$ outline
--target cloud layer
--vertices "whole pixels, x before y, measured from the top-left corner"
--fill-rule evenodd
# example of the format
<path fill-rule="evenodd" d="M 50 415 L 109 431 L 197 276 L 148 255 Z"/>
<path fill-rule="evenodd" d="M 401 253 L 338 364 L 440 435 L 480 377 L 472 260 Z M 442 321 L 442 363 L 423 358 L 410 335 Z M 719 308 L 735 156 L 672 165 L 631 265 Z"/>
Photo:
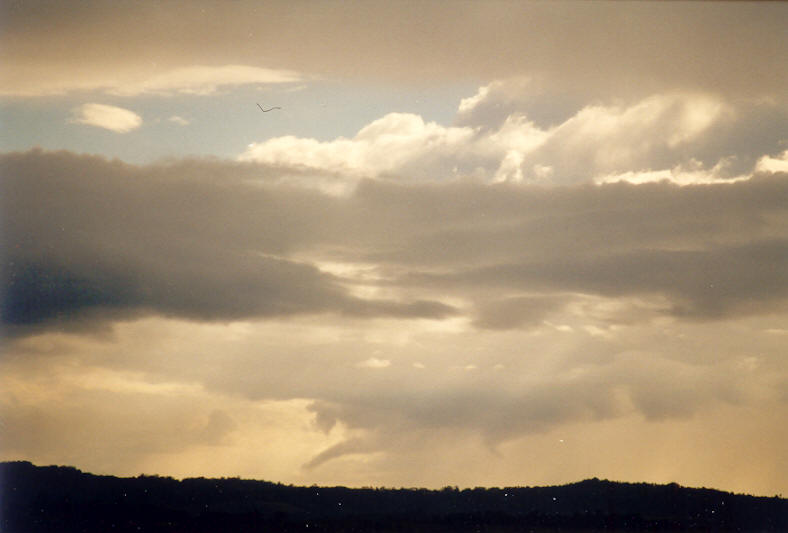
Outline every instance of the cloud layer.
<path fill-rule="evenodd" d="M 276 167 L 197 160 L 140 167 L 90 157 L 35 151 L 2 157 L 6 262 L 4 270 L 4 320 L 7 325 L 38 325 L 99 310 L 103 312 L 152 313 L 202 320 L 223 320 L 329 312 L 360 316 L 447 317 L 455 312 L 454 300 L 479 310 L 476 324 L 498 327 L 528 322 L 549 313 L 568 294 L 653 298 L 663 306 L 661 313 L 704 320 L 782 308 L 786 295 L 785 207 L 788 196 L 784 174 L 765 174 L 738 183 L 681 188 L 667 183 L 548 189 L 457 181 L 408 185 L 364 180 L 350 196 L 329 196 L 318 191 L 266 183 Z M 330 264 L 350 265 L 338 270 Z"/>
<path fill-rule="evenodd" d="M 274 2 L 263 7 L 255 2 L 200 1 L 186 10 L 174 5 L 117 5 L 113 2 L 95 1 L 75 6 L 33 1 L 5 6 L 2 21 L 3 94 L 34 95 L 66 90 L 117 87 L 116 80 L 135 85 L 140 80 L 159 80 L 166 86 L 192 65 L 244 65 L 254 68 L 291 69 L 321 76 L 415 83 L 462 79 L 479 81 L 519 74 L 539 73 L 574 91 L 593 97 L 613 93 L 647 94 L 665 89 L 710 90 L 731 94 L 779 94 L 786 82 L 781 58 L 787 55 L 781 33 L 786 7 L 783 3 L 695 3 L 663 5 L 659 3 L 621 3 L 460 2 L 452 9 L 437 1 L 422 1 L 415 10 L 379 0 L 349 7 L 345 2 L 298 3 Z"/>
<path fill-rule="evenodd" d="M 73 433 L 55 449 L 22 438 L 24 424 L 47 436 L 64 432 L 46 413 L 57 408 L 64 420 L 87 431 L 94 420 L 126 420 L 133 431 L 112 429 L 112 439 L 123 443 L 124 468 L 186 464 L 226 448 L 228 456 L 252 457 L 251 441 L 280 442 L 270 453 L 285 462 L 259 467 L 295 479 L 367 483 L 372 470 L 390 482 L 445 483 L 447 479 L 479 479 L 483 472 L 459 468 L 459 458 L 475 457 L 489 465 L 496 453 L 512 461 L 540 439 L 605 426 L 617 427 L 623 443 L 629 427 L 729 416 L 728 423 L 768 431 L 769 422 L 753 414 L 754 405 L 783 414 L 786 381 L 780 331 L 788 310 L 787 175 L 764 172 L 734 183 L 681 186 L 667 182 L 550 187 L 456 179 L 440 183 L 363 180 L 340 196 L 282 181 L 293 169 L 260 164 L 197 159 L 141 166 L 63 152 L 30 151 L 0 157 L 3 206 L 3 324 L 13 344 L 4 364 L 11 396 L 0 402 L 0 413 L 10 431 L 5 448 L 56 462 L 80 457 L 86 445 Z M 293 449 L 278 432 L 288 424 L 261 420 L 260 408 L 294 403 L 285 409 L 302 443 Z M 142 408 L 165 409 L 164 419 L 142 421 L 131 414 L 96 409 L 122 398 Z M 424 445 L 445 454 L 431 476 L 395 474 L 407 463 L 434 464 Z M 42 396 L 29 389 L 47 365 L 63 365 L 65 376 L 40 385 L 51 392 Z M 777 452 L 764 448 L 761 486 L 779 486 L 767 466 Z M 121 466 L 102 451 L 94 452 L 90 463 L 115 472 Z M 108 373 L 92 382 L 74 368 Z M 183 415 L 185 397 L 205 408 Z M 158 425 L 173 415 L 184 422 L 161 431 Z M 625 455 L 629 452 L 609 443 L 610 454 Z M 502 473 L 493 482 L 517 483 Z"/>

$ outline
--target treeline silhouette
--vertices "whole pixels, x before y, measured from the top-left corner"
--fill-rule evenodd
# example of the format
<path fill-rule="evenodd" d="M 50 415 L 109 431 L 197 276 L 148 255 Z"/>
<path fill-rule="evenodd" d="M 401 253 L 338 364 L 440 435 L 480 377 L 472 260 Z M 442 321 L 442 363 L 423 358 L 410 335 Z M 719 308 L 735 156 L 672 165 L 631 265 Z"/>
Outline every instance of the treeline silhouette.
<path fill-rule="evenodd" d="M 788 531 L 788 500 L 776 496 L 772 498 L 733 494 L 711 489 L 684 488 L 676 484 L 623 483 L 591 479 L 563 486 L 462 489 L 447 487 L 441 490 L 376 488 L 306 487 L 235 478 L 190 478 L 179 481 L 169 477 L 147 476 L 124 478 L 88 474 L 72 467 L 54 466 L 40 467 L 24 461 L 0 463 L 0 531 L 6 533 L 63 532 L 70 533 L 163 531 L 177 533 L 313 532 L 472 532 L 505 533 L 511 532 L 634 531 Z"/>

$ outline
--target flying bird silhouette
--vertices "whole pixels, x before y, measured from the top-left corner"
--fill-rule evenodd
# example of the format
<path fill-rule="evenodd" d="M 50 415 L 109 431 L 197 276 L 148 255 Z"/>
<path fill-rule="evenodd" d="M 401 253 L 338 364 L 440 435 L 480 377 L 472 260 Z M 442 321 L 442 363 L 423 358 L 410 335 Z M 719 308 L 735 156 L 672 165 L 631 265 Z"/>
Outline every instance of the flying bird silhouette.
<path fill-rule="evenodd" d="M 261 110 L 261 111 L 266 112 L 273 111 L 271 110 L 277 109 L 281 110 L 282 108 L 277 106 L 269 108 L 270 109 L 264 109 L 258 102 L 257 105 Z"/>

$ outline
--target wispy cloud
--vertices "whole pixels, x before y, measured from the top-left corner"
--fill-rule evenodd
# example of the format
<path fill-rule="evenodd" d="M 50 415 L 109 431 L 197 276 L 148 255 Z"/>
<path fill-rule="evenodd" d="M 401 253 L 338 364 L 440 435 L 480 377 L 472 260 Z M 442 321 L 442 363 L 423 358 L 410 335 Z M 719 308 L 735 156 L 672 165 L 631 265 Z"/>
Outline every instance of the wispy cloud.
<path fill-rule="evenodd" d="M 193 65 L 168 68 L 152 74 L 145 68 L 129 66 L 115 69 L 97 68 L 76 76 L 69 72 L 61 72 L 47 65 L 37 68 L 26 67 L 17 73 L 11 66 L 5 79 L 0 79 L 0 96 L 35 97 L 66 94 L 81 91 L 102 91 L 113 96 L 132 97 L 143 95 L 171 96 L 176 95 L 209 95 L 234 86 L 253 85 L 262 86 L 288 84 L 304 81 L 304 76 L 293 70 L 279 70 L 239 64 L 228 64 L 215 66 Z M 301 90 L 305 84 L 295 86 L 292 90 Z M 84 68 L 83 64 L 74 69 Z"/>
<path fill-rule="evenodd" d="M 190 121 L 179 116 L 175 115 L 168 118 L 168 121 L 182 126 L 189 125 Z"/>
<path fill-rule="evenodd" d="M 381 369 L 389 367 L 391 365 L 391 361 L 387 359 L 382 359 L 375 357 L 370 358 L 360 362 L 355 365 L 359 368 Z"/>
<path fill-rule="evenodd" d="M 95 103 L 87 103 L 78 107 L 73 110 L 73 115 L 70 121 L 74 123 L 83 124 L 110 130 L 119 133 L 126 133 L 138 128 L 142 125 L 142 118 L 132 111 L 119 107 Z"/>
<path fill-rule="evenodd" d="M 255 84 L 280 84 L 300 81 L 302 77 L 296 72 L 285 70 L 278 70 L 242 65 L 225 65 L 221 66 L 193 66 L 174 69 L 151 77 L 122 84 L 114 84 L 107 89 L 109 93 L 121 96 L 135 96 L 143 94 L 154 94 L 167 95 L 176 93 L 198 95 L 207 95 L 215 92 L 222 87 Z"/>

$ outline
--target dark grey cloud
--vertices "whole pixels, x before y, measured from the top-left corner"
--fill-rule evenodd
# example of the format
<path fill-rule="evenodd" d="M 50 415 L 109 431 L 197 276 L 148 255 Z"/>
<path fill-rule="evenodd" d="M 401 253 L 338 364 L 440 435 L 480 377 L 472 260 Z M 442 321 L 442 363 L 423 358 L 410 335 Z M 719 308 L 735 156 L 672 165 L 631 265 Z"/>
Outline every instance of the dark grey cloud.
<path fill-rule="evenodd" d="M 481 190 L 470 185 L 412 188 L 372 185 L 358 193 L 374 203 L 379 196 L 388 196 L 392 205 L 407 204 L 411 219 L 424 218 L 421 233 L 414 232 L 407 244 L 388 253 L 382 251 L 375 259 L 406 269 L 399 282 L 467 294 L 487 287 L 504 299 L 518 293 L 589 293 L 615 297 L 629 295 L 656 295 L 669 299 L 671 313 L 705 320 L 743 313 L 771 312 L 784 306 L 788 289 L 786 279 L 788 243 L 784 240 L 788 184 L 784 175 L 758 176 L 745 183 L 680 187 L 666 183 L 635 186 L 626 184 L 556 188 L 489 187 Z M 514 309 L 506 318 L 516 321 Z"/>
<path fill-rule="evenodd" d="M 760 175 L 741 183 L 682 187 L 666 184 L 547 187 L 461 182 L 404 185 L 388 182 L 362 182 L 350 196 L 338 197 L 278 183 L 279 169 L 251 164 L 194 160 L 139 167 L 89 156 L 34 151 L 2 156 L 3 196 L 3 320 L 6 326 L 42 326 L 56 321 L 149 313 L 199 320 L 227 320 L 327 312 L 362 317 L 446 317 L 457 311 L 441 301 L 456 297 L 477 304 L 476 326 L 498 328 L 538 323 L 568 293 L 586 293 L 610 297 L 635 296 L 665 298 L 669 314 L 705 320 L 779 310 L 786 302 L 788 180 L 784 174 Z M 364 281 L 319 269 L 319 259 L 372 265 L 377 277 Z M 361 283 L 394 292 L 396 299 L 361 299 L 350 290 Z"/>
<path fill-rule="evenodd" d="M 561 262 L 532 260 L 513 264 L 502 264 L 444 276 L 425 274 L 423 281 L 429 284 L 439 284 L 443 281 L 477 287 L 486 285 L 508 290 L 561 290 L 612 296 L 661 294 L 674 302 L 670 310 L 672 314 L 697 318 L 718 318 L 744 312 L 768 312 L 784 306 L 788 292 L 788 281 L 785 274 L 788 270 L 788 240 L 775 240 L 755 244 L 686 251 L 642 249 L 623 254 L 615 253 L 605 257 L 584 254 L 566 255 Z M 506 314 L 511 319 L 515 319 L 517 311 Z"/>
<path fill-rule="evenodd" d="M 139 168 L 101 159 L 62 153 L 47 154 L 35 151 L 3 157 L 3 323 L 13 328 L 111 316 L 155 313 L 198 320 L 225 320 L 306 313 L 331 312 L 362 316 L 441 317 L 454 312 L 448 305 L 419 299 L 412 301 L 360 300 L 351 296 L 334 276 L 319 271 L 316 266 L 280 257 L 295 243 L 320 237 L 320 218 L 326 214 L 325 201 L 320 195 L 301 191 L 271 193 L 265 189 L 244 182 L 251 171 L 240 165 L 190 162 L 181 165 Z"/>
<path fill-rule="evenodd" d="M 396 223 L 398 230 L 386 243 L 392 251 L 379 250 L 373 259 L 414 266 L 424 262 L 439 267 L 463 262 L 496 263 L 500 257 L 541 257 L 573 253 L 602 256 L 617 250 L 703 248 L 714 244 L 739 243 L 782 236 L 786 183 L 784 175 L 765 175 L 742 183 L 683 187 L 665 183 L 634 185 L 624 183 L 601 186 L 544 187 L 507 184 L 485 186 L 470 182 L 457 182 L 440 185 L 401 185 L 369 181 L 362 183 L 349 205 L 366 216 L 365 223 L 355 233 L 364 239 L 378 239 Z M 395 247 L 402 240 L 407 246 Z"/>

